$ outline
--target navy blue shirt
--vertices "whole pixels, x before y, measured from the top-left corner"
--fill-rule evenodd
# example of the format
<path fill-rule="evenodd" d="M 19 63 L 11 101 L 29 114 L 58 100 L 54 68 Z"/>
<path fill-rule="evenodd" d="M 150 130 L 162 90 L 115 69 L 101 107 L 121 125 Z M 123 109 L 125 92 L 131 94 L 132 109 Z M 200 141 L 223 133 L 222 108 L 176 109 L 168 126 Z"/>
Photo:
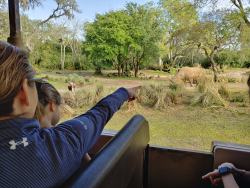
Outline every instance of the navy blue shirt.
<path fill-rule="evenodd" d="M 28 187 L 32 188 L 47 187 L 56 187 L 60 185 L 64 182 L 80 167 L 81 159 L 88 151 L 98 139 L 104 127 L 114 114 L 127 99 L 129 99 L 129 94 L 127 90 L 123 88 L 120 88 L 114 93 L 101 100 L 90 110 L 84 114 L 71 120 L 62 123 L 50 129 L 40 129 L 40 125 L 37 120 L 24 118 L 10 119 L 0 121 L 0 186 L 5 188 L 10 187 Z"/>

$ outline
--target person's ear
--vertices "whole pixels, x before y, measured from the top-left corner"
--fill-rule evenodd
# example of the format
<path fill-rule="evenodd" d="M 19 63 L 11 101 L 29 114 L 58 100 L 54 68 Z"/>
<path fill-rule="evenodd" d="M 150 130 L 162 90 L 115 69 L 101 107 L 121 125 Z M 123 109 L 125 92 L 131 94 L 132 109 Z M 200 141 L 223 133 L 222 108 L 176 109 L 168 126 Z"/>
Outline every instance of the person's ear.
<path fill-rule="evenodd" d="M 30 104 L 28 92 L 29 92 L 28 87 L 28 83 L 27 79 L 24 79 L 22 83 L 22 86 L 19 92 L 18 91 L 18 95 L 22 102 L 27 106 L 31 105 Z"/>
<path fill-rule="evenodd" d="M 50 107 L 50 109 L 53 113 L 55 110 L 55 104 L 52 102 L 49 103 Z"/>

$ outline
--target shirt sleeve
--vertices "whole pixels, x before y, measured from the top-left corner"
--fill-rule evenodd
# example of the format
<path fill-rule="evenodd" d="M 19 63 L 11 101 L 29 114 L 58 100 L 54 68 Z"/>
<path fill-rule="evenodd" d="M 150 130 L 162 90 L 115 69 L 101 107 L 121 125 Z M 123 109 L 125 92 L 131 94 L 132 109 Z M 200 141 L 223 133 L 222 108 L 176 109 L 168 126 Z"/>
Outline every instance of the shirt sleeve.
<path fill-rule="evenodd" d="M 128 92 L 125 88 L 119 88 L 117 91 L 98 102 L 95 106 L 84 114 L 77 117 L 71 120 L 62 123 L 53 128 L 49 129 L 55 134 L 57 138 L 68 143 L 73 148 L 77 150 L 82 153 L 82 156 L 92 147 L 99 137 L 104 127 L 112 117 L 116 111 L 120 109 L 121 105 L 127 100 L 128 100 L 130 96 Z"/>

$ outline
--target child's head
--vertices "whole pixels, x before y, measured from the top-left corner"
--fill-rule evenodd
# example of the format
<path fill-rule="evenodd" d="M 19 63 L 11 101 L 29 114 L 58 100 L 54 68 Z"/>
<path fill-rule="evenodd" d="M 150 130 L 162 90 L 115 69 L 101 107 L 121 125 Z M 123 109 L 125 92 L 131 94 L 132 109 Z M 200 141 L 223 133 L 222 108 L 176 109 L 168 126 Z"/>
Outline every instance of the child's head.
<path fill-rule="evenodd" d="M 52 126 L 54 126 L 59 122 L 60 118 L 60 109 L 59 105 L 61 104 L 61 98 L 60 94 L 52 85 L 45 81 L 44 80 L 41 89 L 41 90 L 38 94 L 38 103 L 34 118 L 38 120 L 40 122 L 41 126 L 41 128 L 47 127 L 48 128 Z M 48 122 L 51 124 L 49 125 L 45 125 L 47 124 L 44 122 Z M 46 119 L 46 121 L 43 120 Z"/>

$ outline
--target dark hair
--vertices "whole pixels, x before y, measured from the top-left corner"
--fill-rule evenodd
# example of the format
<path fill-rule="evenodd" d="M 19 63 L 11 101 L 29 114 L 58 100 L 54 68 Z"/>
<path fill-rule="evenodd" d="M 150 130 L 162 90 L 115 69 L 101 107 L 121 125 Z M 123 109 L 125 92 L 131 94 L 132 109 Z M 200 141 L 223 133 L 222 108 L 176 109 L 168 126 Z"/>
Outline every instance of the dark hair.
<path fill-rule="evenodd" d="M 38 103 L 34 117 L 36 119 L 39 121 L 41 120 L 44 115 L 44 109 L 50 102 L 54 102 L 58 105 L 60 105 L 62 103 L 60 93 L 49 83 L 45 81 L 43 81 L 41 88 L 38 93 Z"/>
<path fill-rule="evenodd" d="M 13 105 L 14 99 L 19 91 L 22 85 L 22 83 L 25 78 L 30 79 L 28 78 L 32 78 L 36 75 L 35 74 L 32 68 L 29 63 L 28 58 L 27 52 L 19 48 L 2 41 L 0 41 L 0 107 L 0 116 L 10 116 L 13 111 Z M 34 83 L 35 82 L 28 82 L 28 83 L 31 87 Z"/>

